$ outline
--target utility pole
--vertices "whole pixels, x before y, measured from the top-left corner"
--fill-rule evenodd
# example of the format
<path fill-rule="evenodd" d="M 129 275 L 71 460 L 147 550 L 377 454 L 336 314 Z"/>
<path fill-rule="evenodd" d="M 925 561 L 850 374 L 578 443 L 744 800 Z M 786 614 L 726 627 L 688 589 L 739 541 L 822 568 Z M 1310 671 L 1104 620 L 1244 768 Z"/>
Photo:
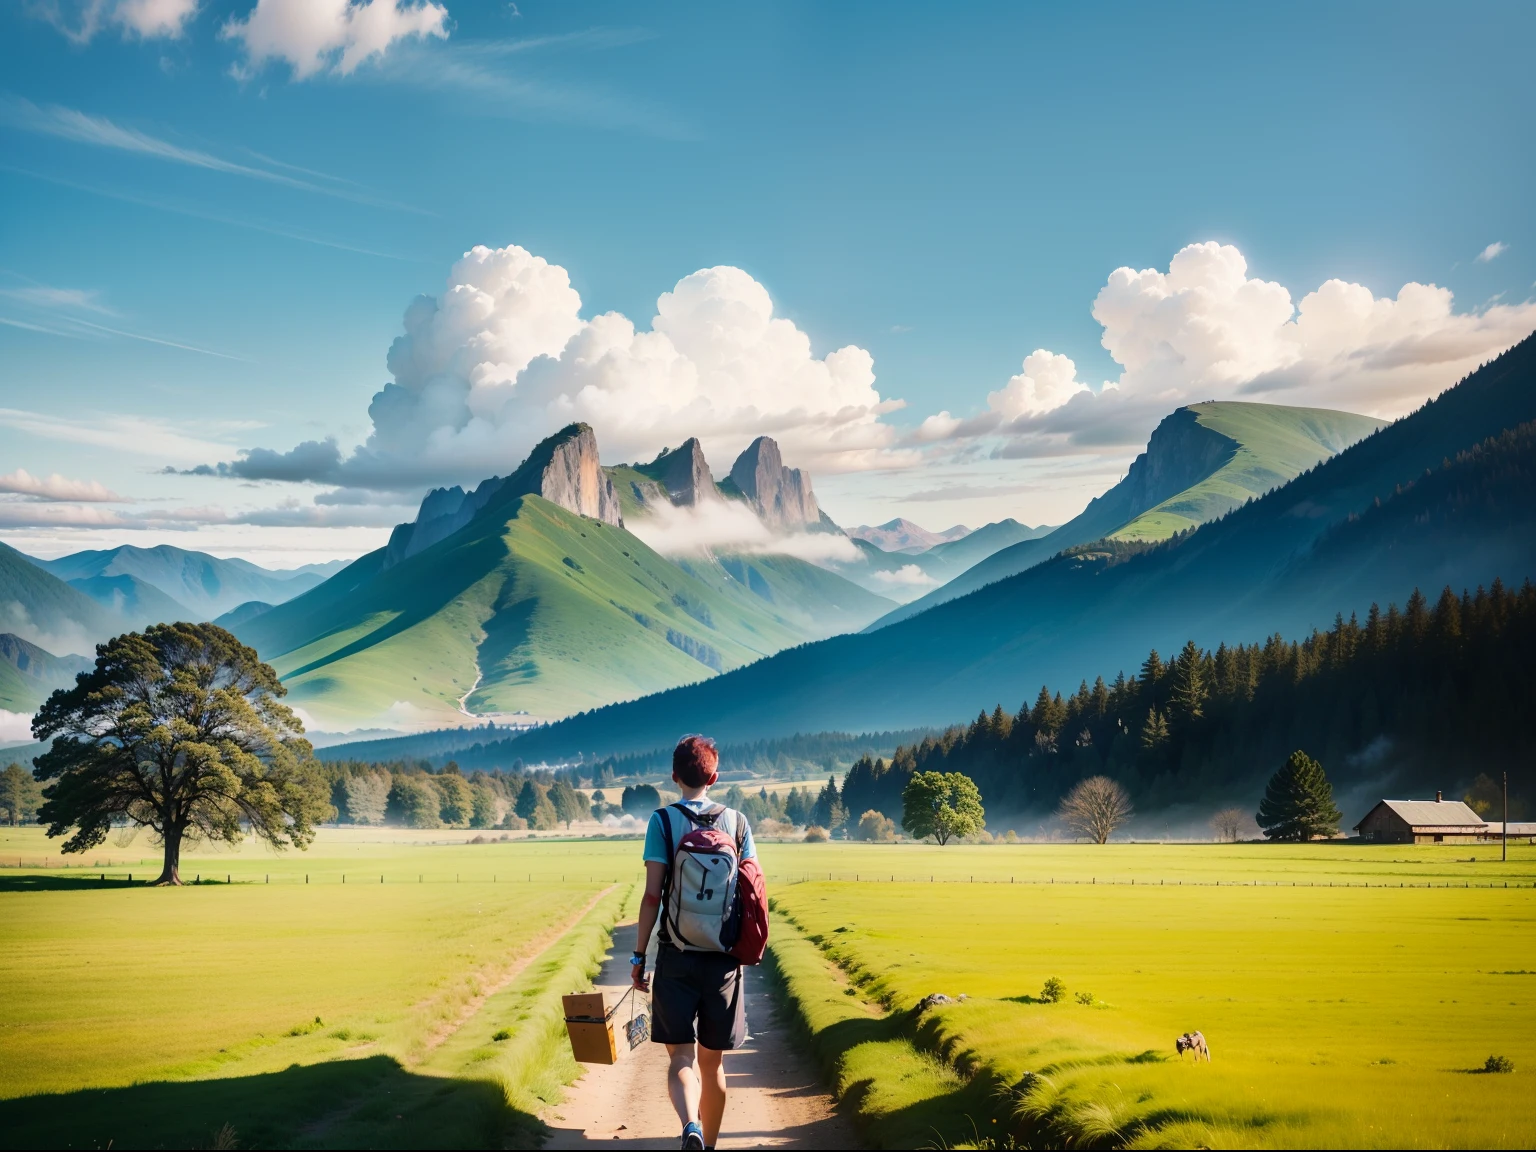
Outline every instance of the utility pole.
<path fill-rule="evenodd" d="M 1508 830 L 1509 816 L 1508 791 L 1508 775 L 1507 769 L 1503 772 L 1502 781 L 1503 818 L 1502 855 L 1502 861 L 1507 863 L 1508 840 L 1509 834 Z"/>

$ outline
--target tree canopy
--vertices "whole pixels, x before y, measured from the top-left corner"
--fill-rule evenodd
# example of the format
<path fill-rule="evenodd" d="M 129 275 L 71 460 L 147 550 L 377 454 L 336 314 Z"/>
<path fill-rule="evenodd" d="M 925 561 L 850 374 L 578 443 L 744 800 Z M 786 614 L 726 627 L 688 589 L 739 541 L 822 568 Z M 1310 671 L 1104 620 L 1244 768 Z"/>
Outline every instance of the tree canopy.
<path fill-rule="evenodd" d="M 151 828 L 163 845 L 164 863 L 157 884 L 179 884 L 179 853 L 186 838 L 238 842 L 246 829 L 275 847 L 308 847 L 317 822 L 332 815 L 327 788 L 316 769 L 301 723 L 279 699 L 286 691 L 271 667 L 224 629 L 211 624 L 174 623 L 119 636 L 98 647 L 95 665 L 71 688 L 54 691 L 33 719 L 34 738 L 53 741 L 51 749 L 35 759 L 37 779 L 49 782 L 38 818 L 54 837 L 73 831 L 61 851 L 76 854 L 101 844 L 115 821 Z"/>
<path fill-rule="evenodd" d="M 979 789 L 970 778 L 959 772 L 920 772 L 913 775 L 904 790 L 902 827 L 917 840 L 932 836 L 943 846 L 952 838 L 974 834 L 985 827 L 985 814 Z"/>
<path fill-rule="evenodd" d="M 1132 815 L 1132 806 L 1128 794 L 1120 784 L 1101 774 L 1078 782 L 1062 800 L 1058 810 L 1058 816 L 1068 828 L 1087 836 L 1099 844 L 1104 844 L 1112 833 Z"/>
<path fill-rule="evenodd" d="M 1302 841 L 1335 835 L 1342 815 L 1333 802 L 1332 789 L 1320 764 L 1301 750 L 1296 750 L 1270 780 L 1256 816 L 1257 821 L 1269 839 L 1284 841 Z"/>

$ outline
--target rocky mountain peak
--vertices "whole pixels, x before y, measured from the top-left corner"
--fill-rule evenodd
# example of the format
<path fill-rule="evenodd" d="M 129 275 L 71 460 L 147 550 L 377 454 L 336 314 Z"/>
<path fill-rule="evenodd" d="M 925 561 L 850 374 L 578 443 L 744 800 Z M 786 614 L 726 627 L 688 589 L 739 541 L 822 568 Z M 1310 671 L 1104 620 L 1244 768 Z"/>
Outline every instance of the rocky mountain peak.
<path fill-rule="evenodd" d="M 730 472 L 730 480 L 739 493 L 750 502 L 764 522 L 775 528 L 792 528 L 818 525 L 822 515 L 813 493 L 810 476 L 801 470 L 785 468 L 777 442 L 768 437 L 759 437 L 737 458 Z"/>
<path fill-rule="evenodd" d="M 694 505 L 706 500 L 718 498 L 718 491 L 698 438 L 690 438 L 677 449 L 663 453 L 643 470 L 664 487 L 671 502 L 676 505 Z"/>
<path fill-rule="evenodd" d="M 589 424 L 579 423 L 570 425 L 536 445 L 525 461 L 509 477 L 491 477 L 467 494 L 458 486 L 432 490 L 423 500 L 415 521 L 396 526 L 386 549 L 385 568 L 431 546 L 468 524 L 486 507 L 525 495 L 536 495 L 580 515 L 592 517 L 617 526 L 623 525 L 618 498 L 610 479 L 600 464 L 595 436 Z"/>

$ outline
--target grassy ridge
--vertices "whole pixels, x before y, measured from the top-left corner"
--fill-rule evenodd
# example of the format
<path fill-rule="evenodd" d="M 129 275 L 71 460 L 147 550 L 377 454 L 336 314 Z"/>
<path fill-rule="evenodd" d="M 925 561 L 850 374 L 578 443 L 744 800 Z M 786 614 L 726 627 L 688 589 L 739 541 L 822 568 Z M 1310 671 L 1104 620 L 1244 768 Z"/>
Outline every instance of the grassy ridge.
<path fill-rule="evenodd" d="M 675 564 L 623 529 L 576 515 L 536 496 L 526 496 L 481 517 L 447 539 L 385 570 L 376 556 L 366 557 L 331 581 L 234 629 L 282 674 L 294 703 L 333 722 L 407 722 L 457 716 L 461 699 L 474 712 L 522 712 L 548 718 L 703 679 L 805 640 L 866 622 L 889 605 L 839 578 L 787 557 L 754 560 L 769 594 L 755 594 L 714 563 Z"/>
<path fill-rule="evenodd" d="M 1382 420 L 1340 411 L 1239 402 L 1206 402 L 1190 406 L 1199 424 L 1231 440 L 1236 445 L 1234 455 L 1212 474 L 1139 515 L 1109 535 L 1115 539 L 1160 540 L 1213 519 L 1286 482 L 1381 427 Z"/>
<path fill-rule="evenodd" d="M 953 1144 L 1001 1130 L 1030 1146 L 1528 1146 L 1534 1134 L 1523 1079 L 1536 1064 L 1536 988 L 1529 973 L 1529 925 L 1536 916 L 1536 858 L 1526 846 L 1511 867 L 1523 876 L 1522 888 L 1459 888 L 1333 887 L 932 884 L 811 882 L 777 890 L 776 909 L 799 928 L 776 939 L 793 997 L 822 1051 L 835 1048 L 838 1085 L 870 1083 L 859 1104 L 878 1139 L 892 1116 L 932 1115 L 937 1102 L 951 1100 L 939 1134 Z M 859 1013 L 856 997 L 886 1009 L 913 1051 L 841 1044 Z M 1191 1027 L 1205 1031 L 1215 1058 L 1210 1065 L 1177 1062 L 1171 1040 Z M 939 1072 L 913 1077 L 914 1052 L 937 1058 L 974 1089 L 968 1098 Z M 1511 1076 L 1473 1074 L 1491 1052 L 1510 1056 L 1520 1071 Z M 910 1009 L 932 991 L 968 998 L 912 1019 Z M 1063 1003 L 1042 1003 L 1039 992 L 1050 975 L 1064 979 L 1070 994 Z M 1379 850 L 1381 870 L 1418 850 Z M 816 970 L 816 959 L 835 963 L 837 979 Z M 1074 992 L 1092 993 L 1092 1006 L 1076 1003 Z"/>

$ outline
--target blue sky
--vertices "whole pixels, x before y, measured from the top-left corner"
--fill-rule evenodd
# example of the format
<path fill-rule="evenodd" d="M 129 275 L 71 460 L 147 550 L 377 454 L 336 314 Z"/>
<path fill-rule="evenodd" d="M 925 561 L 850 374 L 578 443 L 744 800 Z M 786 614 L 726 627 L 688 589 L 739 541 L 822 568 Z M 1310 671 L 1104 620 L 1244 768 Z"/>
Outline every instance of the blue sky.
<path fill-rule="evenodd" d="M 558 426 L 550 407 L 502 407 L 470 453 L 453 425 L 434 463 L 377 448 L 372 469 L 305 474 L 301 482 L 162 474 L 334 436 L 343 461 L 370 435 L 369 400 L 392 377 L 384 359 L 415 296 L 441 293 L 462 252 L 515 245 L 567 271 L 584 320 L 614 310 L 649 330 L 659 296 L 699 269 L 732 265 L 751 279 L 703 287 L 702 310 L 765 288 L 775 314 L 809 338 L 811 366 L 846 345 L 869 352 L 873 382 L 851 367 L 803 386 L 906 403 L 839 424 L 830 413 L 763 412 L 840 522 L 908 516 L 935 527 L 1005 516 L 1058 523 L 1115 480 L 1159 416 L 1186 400 L 1228 396 L 1399 414 L 1533 327 L 1536 92 L 1527 78 L 1536 12 L 1530 5 L 776 5 L 444 4 L 434 35 L 402 35 L 358 63 L 342 39 L 312 39 L 310 63 L 259 53 L 258 24 L 295 52 L 303 30 L 283 29 L 281 4 L 116 0 L 90 4 L 28 0 L 0 8 L 0 464 L 9 482 L 0 539 L 43 554 L 108 543 L 165 541 L 276 563 L 354 554 L 377 543 L 429 483 L 473 478 Z M 1361 330 L 1326 339 L 1245 310 L 1242 283 L 1282 285 L 1295 305 L 1332 278 L 1366 289 L 1394 315 L 1371 319 L 1338 303 Z M 1185 279 L 1227 275 L 1221 350 L 1193 348 L 1198 290 L 1138 281 L 1094 311 L 1116 268 L 1168 270 L 1177 252 L 1203 242 Z M 1459 358 L 1358 374 L 1344 370 L 1418 334 L 1449 334 Z M 718 397 L 699 430 L 718 475 L 751 428 Z M 643 435 L 616 426 L 605 441 L 636 455 L 676 441 L 684 426 L 658 419 Z M 1449 289 L 1453 302 L 1403 303 L 1409 283 Z M 389 11 L 403 29 L 424 19 L 407 5 Z M 700 369 L 700 389 L 737 387 Z M 683 360 L 702 361 L 674 332 Z"/>

